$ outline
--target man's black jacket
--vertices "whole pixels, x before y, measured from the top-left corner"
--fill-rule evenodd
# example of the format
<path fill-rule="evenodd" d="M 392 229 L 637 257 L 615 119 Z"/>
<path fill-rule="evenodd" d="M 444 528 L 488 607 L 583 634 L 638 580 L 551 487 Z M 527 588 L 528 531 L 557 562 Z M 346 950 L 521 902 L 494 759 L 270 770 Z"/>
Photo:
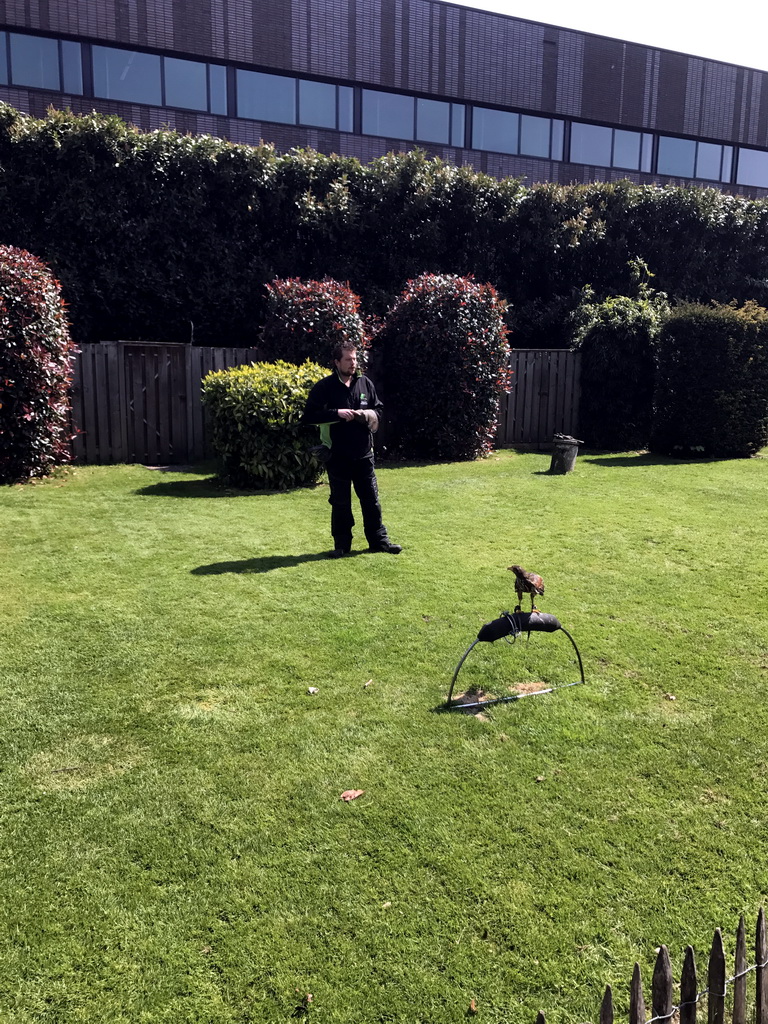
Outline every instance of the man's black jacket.
<path fill-rule="evenodd" d="M 303 419 L 305 423 L 318 425 L 330 424 L 329 436 L 332 456 L 353 459 L 365 457 L 372 451 L 372 435 L 367 423 L 359 420 L 346 421 L 339 418 L 337 409 L 371 409 L 380 417 L 383 406 L 377 395 L 372 381 L 363 374 L 353 379 L 349 386 L 345 385 L 335 372 L 314 385 L 308 397 Z M 321 439 L 325 433 L 321 427 Z"/>

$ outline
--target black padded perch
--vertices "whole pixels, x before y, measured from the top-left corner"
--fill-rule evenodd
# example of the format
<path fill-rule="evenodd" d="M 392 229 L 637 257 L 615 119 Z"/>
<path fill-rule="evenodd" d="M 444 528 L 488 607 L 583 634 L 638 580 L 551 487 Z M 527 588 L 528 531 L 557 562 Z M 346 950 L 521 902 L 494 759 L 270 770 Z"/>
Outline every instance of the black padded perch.
<path fill-rule="evenodd" d="M 464 653 L 455 670 L 444 710 L 466 709 L 517 700 L 527 696 L 534 696 L 585 683 L 582 660 L 577 646 L 571 635 L 555 616 L 537 611 L 529 612 L 515 611 L 514 613 L 504 612 L 497 618 L 481 627 L 476 638 Z M 474 703 L 453 702 L 452 697 L 456 681 L 460 671 L 468 656 L 477 643 L 484 642 L 492 643 L 499 639 L 512 637 L 512 643 L 520 633 L 538 632 L 550 633 L 562 631 L 567 636 L 574 648 L 578 662 L 580 677 L 580 681 L 545 688 L 534 692 L 487 699 Z"/>

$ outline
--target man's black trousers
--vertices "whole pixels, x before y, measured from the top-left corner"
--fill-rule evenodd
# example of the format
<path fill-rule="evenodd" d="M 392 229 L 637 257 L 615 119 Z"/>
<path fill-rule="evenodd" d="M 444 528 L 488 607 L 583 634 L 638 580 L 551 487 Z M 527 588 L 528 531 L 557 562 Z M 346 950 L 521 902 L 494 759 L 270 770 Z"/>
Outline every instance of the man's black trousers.
<path fill-rule="evenodd" d="M 376 547 L 388 541 L 387 531 L 383 523 L 372 454 L 359 459 L 347 459 L 332 455 L 326 467 L 330 484 L 331 528 L 335 548 L 345 550 L 350 548 L 352 540 L 352 529 L 355 523 L 351 502 L 351 489 L 353 485 L 361 506 L 365 536 L 369 546 Z"/>

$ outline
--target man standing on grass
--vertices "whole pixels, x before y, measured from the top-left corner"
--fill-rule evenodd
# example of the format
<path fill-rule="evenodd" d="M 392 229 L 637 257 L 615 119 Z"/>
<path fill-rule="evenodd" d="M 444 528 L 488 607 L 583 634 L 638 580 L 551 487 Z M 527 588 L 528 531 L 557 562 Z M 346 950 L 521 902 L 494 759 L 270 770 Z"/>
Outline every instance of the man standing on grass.
<path fill-rule="evenodd" d="M 314 385 L 308 397 L 303 421 L 320 426 L 321 440 L 330 452 L 326 466 L 330 485 L 331 529 L 334 546 L 328 557 L 338 558 L 350 553 L 354 520 L 351 501 L 351 489 L 353 485 L 360 503 L 365 535 L 371 551 L 399 554 L 402 548 L 390 541 L 383 522 L 374 467 L 372 435 L 378 428 L 379 416 L 382 406 L 371 380 L 357 370 L 357 348 L 351 343 L 339 343 L 332 352 L 334 372 Z"/>

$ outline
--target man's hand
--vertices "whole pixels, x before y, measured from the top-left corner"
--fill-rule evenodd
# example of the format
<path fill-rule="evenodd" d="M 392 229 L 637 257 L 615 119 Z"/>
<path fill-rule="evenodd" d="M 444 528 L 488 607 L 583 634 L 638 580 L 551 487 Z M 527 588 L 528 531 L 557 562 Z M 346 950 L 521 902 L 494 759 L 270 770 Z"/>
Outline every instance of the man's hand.
<path fill-rule="evenodd" d="M 350 409 L 338 409 L 337 412 L 338 415 L 342 420 L 349 421 L 353 420 L 355 417 L 355 411 Z"/>

